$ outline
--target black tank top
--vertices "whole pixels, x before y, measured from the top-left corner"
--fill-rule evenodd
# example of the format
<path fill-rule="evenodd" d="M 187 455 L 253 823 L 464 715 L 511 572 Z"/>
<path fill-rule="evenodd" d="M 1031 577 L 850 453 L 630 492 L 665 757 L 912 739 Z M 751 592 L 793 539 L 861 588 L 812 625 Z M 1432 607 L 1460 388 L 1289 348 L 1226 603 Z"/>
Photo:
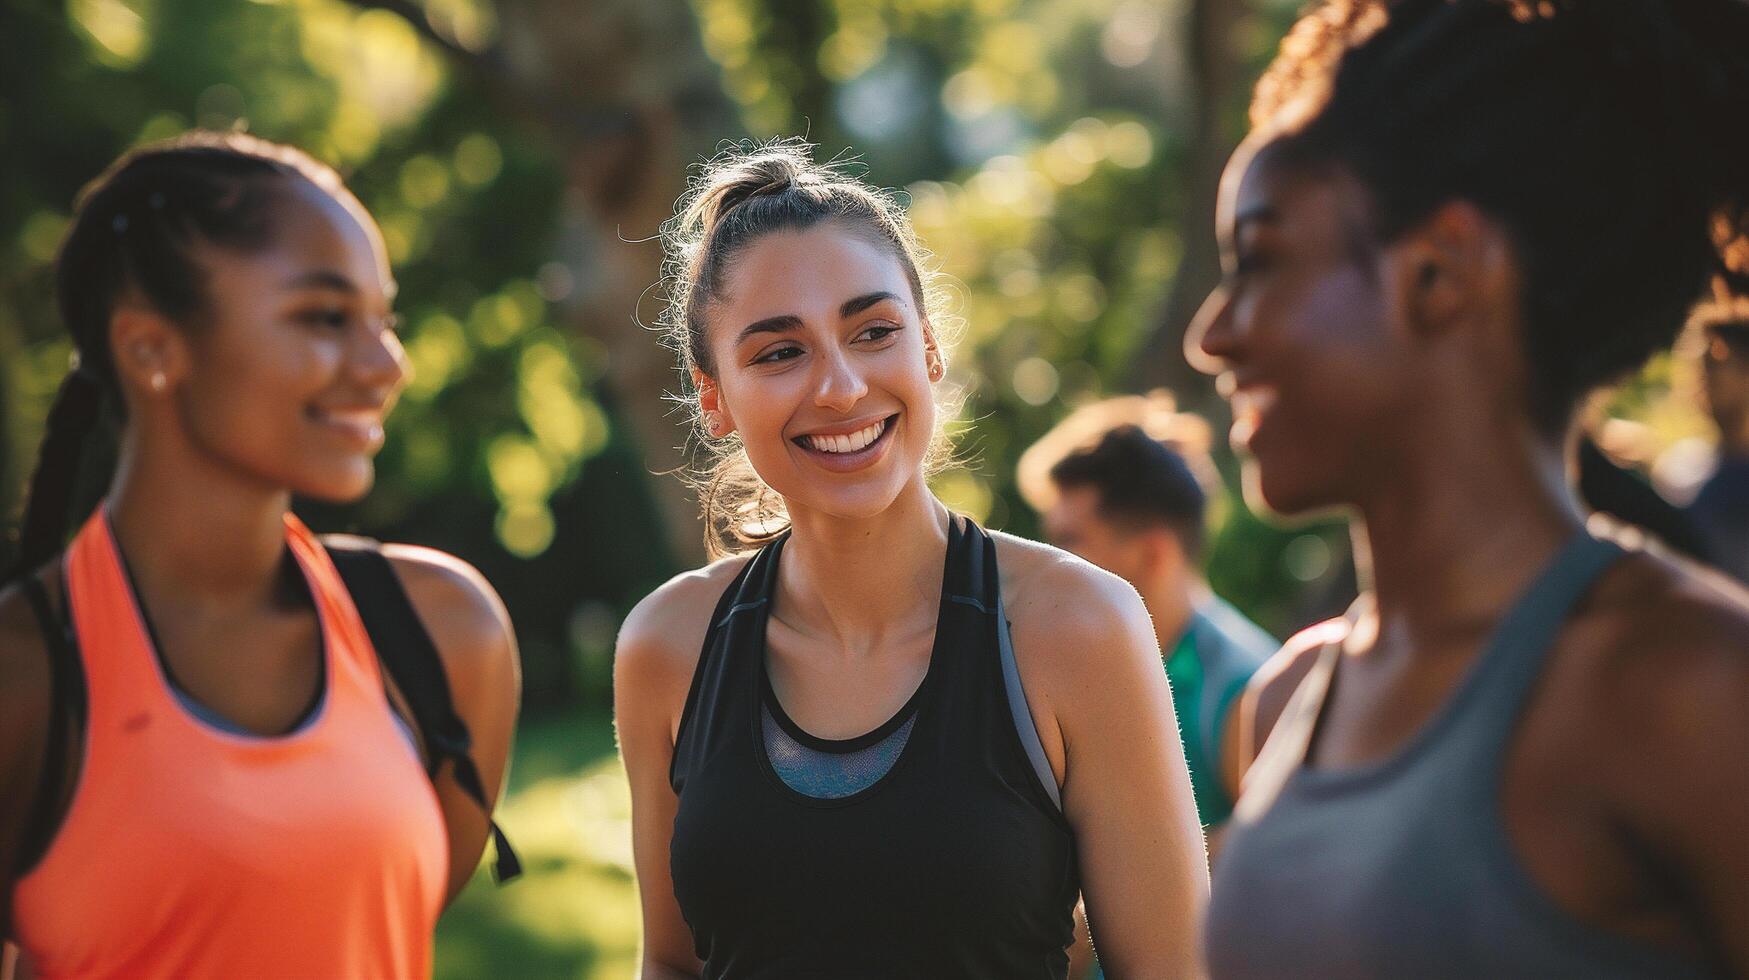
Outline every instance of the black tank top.
<path fill-rule="evenodd" d="M 866 736 L 838 743 L 851 750 L 912 723 L 904 747 L 885 774 L 860 791 L 833 800 L 802 795 L 779 778 L 765 755 L 761 706 L 765 684 L 765 639 L 784 538 L 767 545 L 740 573 L 717 605 L 683 714 L 670 775 L 679 803 L 671 840 L 671 869 L 676 898 L 694 937 L 706 978 L 849 977 L 1063 978 L 1079 883 L 1070 828 L 1041 784 L 1011 714 L 999 651 L 999 590 L 994 543 L 972 520 L 952 518 L 937 631 L 925 679 L 897 716 Z"/>

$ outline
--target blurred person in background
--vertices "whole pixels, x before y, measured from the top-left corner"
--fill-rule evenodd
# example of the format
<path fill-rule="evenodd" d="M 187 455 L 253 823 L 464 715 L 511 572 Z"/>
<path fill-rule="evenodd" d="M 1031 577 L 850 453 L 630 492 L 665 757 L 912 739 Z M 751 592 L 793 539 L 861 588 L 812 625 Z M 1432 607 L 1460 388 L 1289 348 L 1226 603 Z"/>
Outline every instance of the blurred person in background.
<path fill-rule="evenodd" d="M 1749 582 L 1749 301 L 1703 303 L 1691 321 L 1690 329 L 1696 332 L 1701 348 L 1704 403 L 1718 431 L 1716 465 L 1688 508 L 1688 514 L 1704 536 L 1716 564 L 1742 582 Z"/>
<path fill-rule="evenodd" d="M 1280 647 L 1279 642 L 1210 590 L 1201 570 L 1206 542 L 1209 495 L 1221 485 L 1208 455 L 1209 429 L 1200 417 L 1175 411 L 1170 394 L 1113 398 L 1080 408 L 1029 449 L 1019 461 L 1020 488 L 1027 501 L 1040 513 L 1047 541 L 1125 579 L 1140 593 L 1152 618 L 1171 685 L 1200 818 L 1209 833 L 1212 853 L 1238 793 L 1234 717 L 1229 710 L 1255 670 Z"/>
<path fill-rule="evenodd" d="M 1053 548 L 984 530 L 935 499 L 925 477 L 943 448 L 939 394 L 947 369 L 939 299 L 902 207 L 838 167 L 815 164 L 805 143 L 781 141 L 724 153 L 707 165 L 668 231 L 673 273 L 669 331 L 692 381 L 697 423 L 720 459 L 700 488 L 715 564 L 677 577 L 641 602 L 621 627 L 615 670 L 616 723 L 632 796 L 634 856 L 643 913 L 643 977 L 1065 977 L 1077 895 L 1082 894 L 1115 976 L 1182 977 L 1198 973 L 1196 935 L 1207 885 L 1206 858 L 1157 644 L 1142 601 L 1124 581 Z"/>
<path fill-rule="evenodd" d="M 394 281 L 377 225 L 330 168 L 295 149 L 239 134 L 196 133 L 130 151 L 83 192 L 55 264 L 57 299 L 78 356 L 51 409 L 21 529 L 18 560 L 0 596 L 0 933 L 21 946 L 31 976 L 97 978 L 429 976 L 437 915 L 471 878 L 491 829 L 489 813 L 506 769 L 520 686 L 514 637 L 497 595 L 469 565 L 431 549 L 353 544 L 382 573 L 381 589 L 355 603 L 338 545 L 318 539 L 289 511 L 294 494 L 325 501 L 355 501 L 371 487 L 385 420 L 408 376 L 393 322 Z M 120 427 L 120 454 L 103 501 L 87 516 L 71 504 L 82 455 L 108 418 Z M 393 643 L 427 643 L 426 674 L 394 672 L 372 622 L 383 612 L 403 627 Z M 435 684 L 458 719 L 430 728 L 416 710 Z"/>
<path fill-rule="evenodd" d="M 1231 710 L 1252 674 L 1279 648 L 1279 642 L 1210 590 L 1201 570 L 1206 545 L 1209 495 L 1221 485 L 1208 454 L 1209 428 L 1199 416 L 1175 412 L 1171 395 L 1161 390 L 1148 396 L 1119 397 L 1080 407 L 1023 454 L 1018 467 L 1021 492 L 1041 517 L 1047 541 L 1127 580 L 1142 596 L 1160 640 L 1198 811 L 1213 859 L 1218 853 L 1222 829 L 1238 794 L 1237 712 Z M 1078 948 L 1074 976 L 1101 976 L 1088 947 Z"/>
<path fill-rule="evenodd" d="M 1252 134 L 1227 166 L 1218 210 L 1225 279 L 1198 316 L 1186 349 L 1230 397 L 1251 500 L 1283 516 L 1350 510 L 1364 593 L 1346 617 L 1292 639 L 1245 695 L 1271 733 L 1248 772 L 1218 867 L 1206 932 L 1214 977 L 1749 977 L 1749 600 L 1714 575 L 1592 535 L 1570 480 L 1579 404 L 1671 344 L 1703 294 L 1749 296 L 1749 3 L 1738 0 L 1327 0 L 1304 13 L 1255 91 Z"/>

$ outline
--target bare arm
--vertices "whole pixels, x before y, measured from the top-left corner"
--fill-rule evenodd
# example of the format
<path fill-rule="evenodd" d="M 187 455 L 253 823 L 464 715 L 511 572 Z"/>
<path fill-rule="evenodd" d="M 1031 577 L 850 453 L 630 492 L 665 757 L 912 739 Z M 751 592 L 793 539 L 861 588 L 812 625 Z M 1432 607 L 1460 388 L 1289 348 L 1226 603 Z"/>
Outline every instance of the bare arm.
<path fill-rule="evenodd" d="M 1200 927 L 1209 889 L 1206 856 L 1167 682 L 1150 621 L 1141 600 L 1125 582 L 1077 561 L 1055 558 L 1016 594 L 1012 607 L 1016 653 L 1028 692 L 1040 695 L 1034 714 L 1048 713 L 1050 741 L 1061 747 L 1064 812 L 1075 834 L 1087 917 L 1104 971 L 1115 980 L 1132 977 L 1191 977 L 1200 975 Z"/>
<path fill-rule="evenodd" d="M 1607 710 L 1599 713 L 1598 740 L 1608 747 L 1596 772 L 1605 783 L 1606 799 L 1632 837 L 1649 850 L 1657 878 L 1674 883 L 1684 898 L 1681 911 L 1711 955 L 1734 975 L 1749 977 L 1749 725 L 1744 722 L 1749 700 L 1749 607 L 1727 608 L 1712 602 L 1685 603 L 1665 622 L 1655 622 L 1623 645 L 1634 665 L 1610 672 L 1616 680 Z"/>
<path fill-rule="evenodd" d="M 712 608 L 739 565 L 730 561 L 676 578 L 640 603 L 623 623 L 616 649 L 614 695 L 617 738 L 631 789 L 633 849 L 643 926 L 640 975 L 645 980 L 674 980 L 698 977 L 703 965 L 695 954 L 693 939 L 674 894 L 670 864 L 670 844 L 678 800 L 668 780 L 677 729 Z"/>
<path fill-rule="evenodd" d="M 392 544 L 384 548 L 438 650 L 459 716 L 467 724 L 472 743 L 472 755 L 490 804 L 496 805 L 504 784 L 520 700 L 520 665 L 514 634 L 507 614 L 495 591 L 475 569 L 450 555 L 428 549 Z M 446 902 L 454 899 L 472 879 L 489 835 L 489 816 L 456 782 L 453 769 L 445 768 L 435 783 L 450 840 L 450 871 Z"/>
<path fill-rule="evenodd" d="M 13 935 L 11 912 L 14 873 L 28 820 L 35 807 L 42 774 L 49 724 L 51 681 L 49 655 L 37 622 L 21 590 L 15 587 L 0 593 L 0 938 Z"/>

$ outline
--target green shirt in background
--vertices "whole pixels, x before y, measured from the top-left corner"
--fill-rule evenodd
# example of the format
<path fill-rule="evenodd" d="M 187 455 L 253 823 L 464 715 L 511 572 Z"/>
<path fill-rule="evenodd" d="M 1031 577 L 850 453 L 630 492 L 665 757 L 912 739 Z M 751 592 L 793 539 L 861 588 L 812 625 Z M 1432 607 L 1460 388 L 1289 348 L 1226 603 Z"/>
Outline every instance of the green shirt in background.
<path fill-rule="evenodd" d="M 1279 643 L 1227 603 L 1215 597 L 1194 611 L 1183 634 L 1164 658 L 1200 820 L 1205 827 L 1216 827 L 1229 817 L 1234 803 L 1224 786 L 1221 774 L 1221 736 L 1227 714 L 1256 670 L 1278 649 Z"/>

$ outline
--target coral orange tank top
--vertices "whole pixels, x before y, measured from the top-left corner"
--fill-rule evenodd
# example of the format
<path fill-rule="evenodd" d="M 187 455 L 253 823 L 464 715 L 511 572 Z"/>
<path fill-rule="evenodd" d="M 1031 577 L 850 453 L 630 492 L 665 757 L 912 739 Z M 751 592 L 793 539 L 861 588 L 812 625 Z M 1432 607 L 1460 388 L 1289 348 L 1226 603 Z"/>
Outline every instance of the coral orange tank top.
<path fill-rule="evenodd" d="M 407 978 L 429 976 L 433 933 L 447 883 L 447 833 L 432 785 L 392 717 L 372 646 L 343 584 L 318 540 L 294 516 L 286 516 L 286 542 L 305 576 L 319 615 L 327 673 L 320 707 L 300 729 L 281 737 L 230 735 L 198 720 L 178 701 L 159 665 L 102 507 L 74 540 L 66 559 L 69 602 L 89 694 L 84 760 L 69 811 L 42 861 L 14 886 L 14 931 L 39 974 L 49 978 L 177 978 L 238 977 Z"/>

